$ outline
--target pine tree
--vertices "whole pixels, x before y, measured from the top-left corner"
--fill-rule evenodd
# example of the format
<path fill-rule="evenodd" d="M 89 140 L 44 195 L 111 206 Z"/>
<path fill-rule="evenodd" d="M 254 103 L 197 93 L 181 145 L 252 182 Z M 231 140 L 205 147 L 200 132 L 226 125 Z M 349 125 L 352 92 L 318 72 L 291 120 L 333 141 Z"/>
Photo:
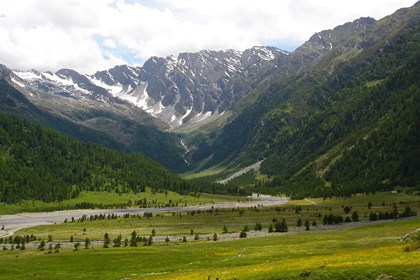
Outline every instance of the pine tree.
<path fill-rule="evenodd" d="M 131 233 L 130 246 L 131 247 L 137 247 L 137 235 L 136 231 L 134 231 Z"/>
<path fill-rule="evenodd" d="M 147 240 L 147 244 L 146 242 L 147 246 L 151 246 L 153 242 L 153 237 L 151 236 L 150 235 L 148 239 Z"/>
<path fill-rule="evenodd" d="M 224 225 L 223 229 L 223 233 L 226 233 L 224 234 L 228 233 L 228 230 L 226 225 Z"/>
<path fill-rule="evenodd" d="M 310 224 L 309 220 L 305 220 L 304 227 L 305 225 L 305 230 L 309 231 L 310 229 Z"/>
<path fill-rule="evenodd" d="M 60 243 L 56 243 L 54 248 L 54 252 L 57 253 L 58 253 L 60 248 L 61 248 L 61 244 Z"/>
<path fill-rule="evenodd" d="M 103 248 L 109 248 L 109 246 L 111 242 L 110 238 L 108 233 L 105 233 L 104 235 L 104 239 Z"/>
<path fill-rule="evenodd" d="M 114 242 L 114 247 L 120 247 L 122 243 L 122 236 L 120 233 L 117 237 L 117 238 L 114 239 L 113 244 Z"/>
<path fill-rule="evenodd" d="M 358 211 L 354 211 L 352 214 L 352 220 L 355 222 L 359 221 L 359 216 L 357 212 Z"/>
<path fill-rule="evenodd" d="M 85 249 L 88 249 L 91 244 L 91 242 L 89 238 L 87 237 L 86 236 L 84 247 L 85 245 Z"/>
<path fill-rule="evenodd" d="M 286 232 L 288 231 L 288 227 L 286 223 L 286 220 L 284 219 L 283 218 L 281 223 L 277 223 L 276 226 L 276 230 L 274 231 L 279 232 Z"/>
<path fill-rule="evenodd" d="M 43 240 L 42 239 L 38 246 L 38 250 L 43 251 L 45 248 L 45 241 Z"/>

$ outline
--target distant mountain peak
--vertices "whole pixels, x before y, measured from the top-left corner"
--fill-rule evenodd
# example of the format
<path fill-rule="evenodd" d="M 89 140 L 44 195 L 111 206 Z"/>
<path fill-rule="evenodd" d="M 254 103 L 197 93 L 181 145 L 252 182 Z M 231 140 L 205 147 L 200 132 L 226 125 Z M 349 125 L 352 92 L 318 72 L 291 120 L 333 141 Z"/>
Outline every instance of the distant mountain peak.
<path fill-rule="evenodd" d="M 127 102 L 141 109 L 172 127 L 205 121 L 233 108 L 235 104 L 260 82 L 271 74 L 278 64 L 284 62 L 289 53 L 273 47 L 256 46 L 242 52 L 229 49 L 216 51 L 204 50 L 194 53 L 181 53 L 177 56 L 159 57 L 152 57 L 146 61 L 142 67 L 134 67 L 126 65 L 118 65 L 110 69 L 97 72 L 93 75 L 85 75 L 71 69 L 61 69 L 55 73 L 32 70 L 28 71 L 15 71 L 15 74 L 30 88 L 34 88 L 33 92 L 42 92 L 79 100 L 87 99 L 109 104 Z M 40 98 L 49 98 L 41 93 Z"/>
<path fill-rule="evenodd" d="M 185 52 L 175 56 L 171 55 L 165 58 L 159 57 L 152 57 L 146 61 L 142 67 L 128 68 L 125 74 L 127 81 L 123 81 L 120 77 L 116 80 L 116 76 L 122 77 L 122 70 L 116 71 L 97 72 L 93 77 L 96 81 L 100 81 L 108 85 L 122 88 L 117 94 L 114 90 L 114 96 L 129 101 L 154 116 L 162 120 L 173 127 L 179 126 L 189 122 L 193 123 L 198 121 L 202 122 L 209 116 L 220 113 L 230 108 L 263 77 L 269 73 L 257 70 L 262 67 L 267 69 L 274 66 L 279 58 L 288 55 L 288 53 L 273 47 L 255 47 L 251 49 L 241 52 L 229 49 L 220 51 L 204 50 L 194 53 Z M 258 80 L 257 75 L 262 75 Z"/>

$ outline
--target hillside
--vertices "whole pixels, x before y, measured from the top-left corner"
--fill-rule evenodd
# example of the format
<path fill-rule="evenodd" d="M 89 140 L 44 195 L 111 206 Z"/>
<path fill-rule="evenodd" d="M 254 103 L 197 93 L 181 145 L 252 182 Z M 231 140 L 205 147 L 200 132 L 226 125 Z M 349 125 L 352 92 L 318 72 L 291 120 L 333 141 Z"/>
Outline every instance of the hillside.
<path fill-rule="evenodd" d="M 82 143 L 37 124 L 12 116 L 0 114 L 0 202 L 13 203 L 26 199 L 36 199 L 44 201 L 58 201 L 78 196 L 81 191 L 138 192 L 143 191 L 147 187 L 157 190 L 171 190 L 181 193 L 192 191 L 215 192 L 226 193 L 230 190 L 223 188 L 218 188 L 214 185 L 199 185 L 183 180 L 171 173 L 155 162 L 139 154 L 123 154 L 96 144 Z"/>
<path fill-rule="evenodd" d="M 213 142 L 214 156 L 207 166 L 230 162 L 244 166 L 265 158 L 260 171 L 275 178 L 263 187 L 265 191 L 279 191 L 294 195 L 319 195 L 346 194 L 363 191 L 373 191 L 400 186 L 420 187 L 419 161 L 420 151 L 418 147 L 420 140 L 418 131 L 419 115 L 418 106 L 419 94 L 419 7 L 418 3 L 413 8 L 399 10 L 395 14 L 376 22 L 370 21 L 362 33 L 355 32 L 338 40 L 330 50 L 317 55 L 312 65 L 305 71 L 299 68 L 295 75 L 281 78 L 261 94 L 256 103 L 246 109 L 234 120 L 224 128 L 222 134 Z M 319 36 L 313 36 L 301 49 L 314 50 L 314 40 L 319 40 Z M 350 25 L 335 28 L 332 32 Z"/>
<path fill-rule="evenodd" d="M 81 74 L 71 69 L 62 69 L 54 73 L 48 72 L 12 70 L 0 65 L 0 111 L 26 117 L 82 141 L 101 144 L 109 148 L 128 153 L 140 153 L 155 160 L 173 172 L 204 172 L 200 182 L 214 182 L 224 179 L 239 169 L 263 161 L 260 170 L 254 174 L 247 174 L 247 180 L 239 178 L 228 184 L 229 189 L 240 187 L 245 181 L 258 186 L 252 191 L 281 192 L 296 196 L 343 195 L 364 191 L 388 190 L 398 186 L 419 188 L 418 110 L 419 42 L 420 2 L 410 8 L 402 9 L 380 20 L 364 17 L 315 34 L 292 54 L 273 47 L 254 47 L 241 52 L 232 50 L 216 51 L 205 50 L 195 53 L 182 53 L 175 57 L 150 57 L 141 68 L 122 65 L 90 75 Z"/>
<path fill-rule="evenodd" d="M 180 144 L 180 137 L 171 133 L 165 133 L 148 121 L 151 117 L 140 110 L 123 104 L 98 104 L 93 100 L 77 100 L 64 96 L 48 94 L 31 90 L 27 88 L 14 85 L 12 81 L 17 78 L 10 69 L 0 64 L 0 112 L 17 115 L 37 122 L 54 129 L 75 139 L 86 142 L 97 143 L 116 150 L 128 153 L 141 153 L 157 161 L 173 171 L 180 171 L 185 169 L 187 165 L 181 156 L 185 149 Z"/>
<path fill-rule="evenodd" d="M 132 153 L 141 153 L 155 160 L 173 172 L 181 172 L 189 169 L 189 163 L 200 161 L 203 157 L 203 151 L 194 152 L 202 146 L 195 145 L 193 141 L 185 147 L 184 135 L 180 135 L 179 131 L 197 131 L 205 124 L 218 122 L 218 128 L 225 124 L 232 108 L 263 80 L 275 74 L 278 66 L 286 60 L 288 53 L 273 47 L 254 47 L 242 52 L 232 50 L 220 51 L 205 50 L 195 53 L 182 53 L 177 57 L 152 57 L 146 61 L 142 67 L 133 67 L 126 65 L 120 65 L 104 71 L 99 71 L 93 75 L 82 74 L 70 69 L 62 69 L 56 72 L 41 72 L 33 69 L 28 71 L 8 69 L 5 65 L 0 65 L 0 97 L 6 102 L 0 103 L 0 111 L 24 116 L 37 121 L 79 140 L 98 143 L 117 150 Z M 178 129 L 178 134 L 166 130 Z M 195 155 L 185 155 L 189 151 Z M 87 135 L 79 131 L 86 131 Z"/>

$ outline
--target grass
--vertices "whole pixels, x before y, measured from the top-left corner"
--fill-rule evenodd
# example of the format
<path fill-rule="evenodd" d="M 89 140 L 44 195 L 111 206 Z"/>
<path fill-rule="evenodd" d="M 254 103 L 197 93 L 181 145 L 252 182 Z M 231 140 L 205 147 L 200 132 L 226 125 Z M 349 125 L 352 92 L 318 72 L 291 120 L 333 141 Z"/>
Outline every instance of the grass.
<path fill-rule="evenodd" d="M 349 198 L 336 197 L 324 199 L 322 198 L 314 198 L 310 200 L 322 206 L 329 206 L 352 205 L 355 207 L 367 207 L 368 202 L 372 202 L 373 206 L 373 209 L 379 209 L 383 207 L 383 203 L 386 206 L 391 206 L 395 202 L 398 204 L 403 205 L 406 203 L 410 203 L 419 205 L 419 196 L 414 195 L 410 195 L 404 192 L 395 193 L 385 192 L 373 194 L 356 194 Z"/>
<path fill-rule="evenodd" d="M 151 203 L 150 207 L 157 207 L 170 203 L 177 203 L 179 206 L 190 205 L 214 204 L 232 201 L 244 200 L 244 198 L 230 196 L 207 194 L 201 194 L 197 197 L 195 194 L 187 195 L 181 195 L 170 191 L 166 193 L 162 192 L 153 192 L 150 188 L 146 188 L 146 191 L 135 194 L 133 192 L 120 194 L 113 192 L 83 192 L 76 198 L 58 202 L 49 202 L 49 203 L 37 200 L 28 200 L 15 204 L 10 204 L 0 203 L 0 214 L 11 214 L 25 212 L 37 212 L 50 211 L 75 208 L 75 204 L 90 203 L 104 207 L 120 207 L 127 207 L 129 201 L 133 202 L 146 198 L 147 201 Z M 157 203 L 152 203 L 153 200 Z"/>
<path fill-rule="evenodd" d="M 294 200 L 283 206 L 269 208 L 221 209 L 196 213 L 170 213 L 154 215 L 152 218 L 136 217 L 77 222 L 35 227 L 18 231 L 19 235 L 34 234 L 39 238 L 46 239 L 50 234 L 55 242 L 68 242 L 71 235 L 77 241 L 83 241 L 87 236 L 91 240 L 102 240 L 105 232 L 109 233 L 111 240 L 119 234 L 129 239 L 133 229 L 141 236 L 149 236 L 154 228 L 156 232 L 156 239 L 169 236 L 171 240 L 168 244 L 157 242 L 151 246 L 110 248 L 106 249 L 99 244 L 94 244 L 91 249 L 75 251 L 70 247 L 62 248 L 59 253 L 42 252 L 35 249 L 0 251 L 0 279 L 209 279 L 301 279 L 375 279 L 382 274 L 391 275 L 397 279 L 420 279 L 420 250 L 403 251 L 407 244 L 400 241 L 402 237 L 420 227 L 420 219 L 399 220 L 376 224 L 362 224 L 349 228 L 344 227 L 322 230 L 312 227 L 310 231 L 297 230 L 296 222 L 298 218 L 318 221 L 318 225 L 322 225 L 322 215 L 330 213 L 346 216 L 343 209 L 346 205 L 358 211 L 361 220 L 368 220 L 368 214 L 373 211 L 391 211 L 394 207 L 394 202 L 399 212 L 407 206 L 420 213 L 420 197 L 401 193 L 379 193 L 370 195 L 357 195 L 350 198 L 340 198 L 301 200 Z M 287 233 L 273 233 L 253 238 L 223 238 L 222 229 L 226 224 L 229 232 L 240 232 L 246 224 L 252 230 L 256 222 L 261 222 L 266 232 L 273 219 L 285 218 L 291 230 Z M 193 241 L 189 234 L 192 228 L 198 235 L 218 233 L 219 241 L 208 241 L 202 236 L 199 241 Z M 189 242 L 180 242 L 180 236 L 189 236 Z M 416 242 L 411 248 L 420 247 L 420 241 Z M 373 205 L 370 210 L 367 205 L 370 201 Z"/>
<path fill-rule="evenodd" d="M 123 248 L 111 248 L 105 249 L 97 247 L 91 249 L 74 252 L 70 248 L 62 249 L 60 253 L 49 253 L 32 250 L 18 251 L 0 251 L 0 279 L 154 279 L 217 279 L 278 279 L 302 279 L 301 275 L 308 275 L 306 279 L 350 279 L 375 279 L 382 274 L 392 275 L 398 279 L 417 279 L 420 275 L 420 251 L 404 252 L 400 238 L 407 233 L 414 231 L 420 225 L 417 219 L 351 229 L 326 232 L 307 232 L 283 234 L 277 234 L 267 237 L 226 241 L 191 242 L 166 245 L 156 244 L 149 247 Z"/>
<path fill-rule="evenodd" d="M 420 212 L 420 202 L 416 196 L 411 196 L 404 193 L 395 194 L 385 193 L 379 193 L 374 195 L 358 195 L 348 199 L 336 198 L 328 199 L 292 200 L 287 204 L 280 207 L 260 208 L 249 208 L 243 209 L 231 208 L 197 212 L 157 214 L 150 218 L 141 217 L 119 218 L 115 220 L 101 220 L 67 223 L 45 226 L 39 226 L 22 230 L 16 233 L 20 235 L 34 234 L 40 238 L 47 239 L 48 234 L 52 234 L 55 240 L 62 241 L 68 241 L 71 236 L 81 241 L 88 237 L 92 240 L 102 240 L 106 231 L 114 238 L 119 234 L 128 239 L 134 229 L 140 236 L 149 236 L 153 228 L 158 236 L 189 235 L 191 230 L 198 234 L 204 234 L 221 233 L 225 224 L 230 232 L 240 232 L 246 225 L 252 230 L 258 221 L 266 231 L 274 219 L 280 221 L 285 218 L 289 227 L 296 227 L 299 217 L 302 221 L 309 220 L 311 225 L 314 220 L 318 225 L 322 225 L 324 215 L 332 214 L 351 217 L 353 211 L 358 211 L 360 220 L 367 221 L 371 212 L 393 211 L 393 202 L 396 201 L 397 211 L 402 212 L 408 205 L 413 211 Z M 343 206 L 350 206 L 352 211 L 346 214 Z M 374 201 L 371 210 L 367 206 L 369 201 Z M 83 234 L 84 227 L 88 231 Z M 383 200 L 386 205 L 381 205 Z"/>

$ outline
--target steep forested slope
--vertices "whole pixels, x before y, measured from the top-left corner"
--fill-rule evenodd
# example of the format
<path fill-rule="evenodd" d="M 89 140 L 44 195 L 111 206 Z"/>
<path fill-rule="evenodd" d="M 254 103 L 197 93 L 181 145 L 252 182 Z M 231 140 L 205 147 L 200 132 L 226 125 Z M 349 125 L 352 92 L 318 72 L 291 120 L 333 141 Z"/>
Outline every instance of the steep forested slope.
<path fill-rule="evenodd" d="M 36 121 L 44 125 L 55 129 L 75 139 L 82 141 L 101 144 L 107 147 L 128 153 L 141 153 L 157 161 L 172 171 L 183 171 L 187 166 L 181 156 L 185 151 L 180 142 L 180 137 L 172 133 L 164 132 L 155 127 L 150 125 L 147 121 L 143 124 L 144 115 L 136 115 L 129 106 L 126 108 L 127 114 L 134 114 L 133 118 L 122 115 L 117 111 L 106 110 L 96 104 L 89 104 L 87 100 L 84 105 L 79 104 L 75 105 L 71 103 L 69 99 L 61 96 L 55 97 L 52 95 L 51 99 L 58 98 L 60 102 L 57 101 L 63 110 L 61 112 L 57 110 L 47 110 L 28 99 L 22 92 L 22 88 L 17 88 L 11 81 L 15 78 L 11 70 L 0 64 L 0 112 L 13 114 L 24 117 L 28 119 Z M 69 117 L 68 111 L 74 109 L 78 112 Z M 120 103 L 114 106 L 124 107 Z M 89 107 L 89 110 L 84 110 L 85 107 Z"/>
<path fill-rule="evenodd" d="M 265 158 L 261 171 L 275 178 L 266 186 L 268 191 L 280 191 L 296 195 L 316 195 L 347 194 L 359 191 L 373 191 L 398 186 L 420 186 L 419 162 L 420 152 L 418 146 L 419 140 L 419 64 L 420 60 L 419 17 L 419 4 L 412 8 L 403 10 L 374 24 L 362 37 L 362 46 L 347 51 L 344 47 L 321 58 L 310 70 L 279 80 L 260 96 L 256 104 L 246 109 L 225 128 L 213 147 L 215 151 L 212 164 L 222 160 L 228 154 L 238 162 L 245 164 Z M 355 38 L 351 37 L 343 42 L 343 47 Z"/>
<path fill-rule="evenodd" d="M 126 192 L 131 190 L 135 192 L 142 191 L 146 187 L 172 190 L 182 193 L 193 191 L 228 193 L 227 189 L 210 185 L 202 186 L 183 180 L 171 173 L 155 162 L 139 154 L 127 155 L 108 149 L 96 144 L 82 143 L 59 134 L 55 131 L 16 117 L 0 114 L 0 201 L 12 203 L 25 199 L 39 199 L 45 201 L 57 201 L 76 196 L 83 190 L 110 191 Z"/>
<path fill-rule="evenodd" d="M 419 125 L 420 116 L 418 107 L 420 95 L 418 77 L 420 73 L 418 67 L 420 38 L 416 32 L 409 36 L 401 38 L 399 42 L 383 51 L 367 69 L 352 77 L 352 82 L 357 84 L 333 92 L 330 97 L 326 97 L 329 104 L 327 108 L 303 119 L 291 136 L 279 136 L 273 144 L 276 149 L 276 156 L 268 158 L 262 169 L 269 174 L 278 175 L 271 186 L 280 186 L 281 191 L 311 195 L 348 194 L 363 191 L 372 191 L 388 189 L 399 185 L 420 187 L 419 157 L 420 151 L 418 144 L 420 142 Z M 399 67 L 387 67 L 389 63 Z"/>

